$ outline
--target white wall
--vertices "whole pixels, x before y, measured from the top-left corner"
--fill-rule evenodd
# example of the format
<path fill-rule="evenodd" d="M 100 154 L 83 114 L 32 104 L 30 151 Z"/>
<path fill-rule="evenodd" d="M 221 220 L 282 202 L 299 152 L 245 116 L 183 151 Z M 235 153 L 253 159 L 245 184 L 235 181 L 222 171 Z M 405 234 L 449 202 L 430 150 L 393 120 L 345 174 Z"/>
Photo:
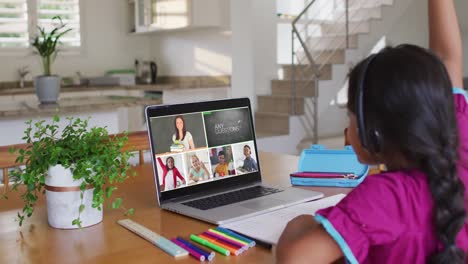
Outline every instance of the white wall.
<path fill-rule="evenodd" d="M 231 53 L 232 46 L 230 28 L 230 0 L 219 0 L 219 9 L 215 10 L 220 13 L 221 20 L 220 27 L 215 28 L 195 29 L 177 31 L 152 33 L 150 36 L 151 58 L 158 64 L 158 74 L 165 75 L 191 76 L 210 75 L 230 75 L 232 66 Z M 194 1 L 195 5 L 198 2 Z"/>
<path fill-rule="evenodd" d="M 464 57 L 464 74 L 465 78 L 468 78 L 468 32 L 466 33 L 465 33 L 463 37 Z M 465 87 L 466 90 L 468 87 Z"/>
<path fill-rule="evenodd" d="M 412 2 L 408 8 L 396 23 L 392 27 L 387 35 L 387 40 L 392 46 L 404 43 L 409 43 L 422 46 L 424 47 L 428 47 L 428 20 L 427 11 L 428 13 L 427 1 L 416 0 Z"/>
<path fill-rule="evenodd" d="M 220 29 L 206 29 L 161 33 L 156 34 L 151 37 L 152 58 L 158 63 L 158 71 L 164 75 L 180 75 L 184 76 L 205 75 L 218 75 L 227 74 L 232 76 L 231 97 L 249 97 L 255 110 L 256 94 L 270 94 L 270 81 L 277 76 L 276 49 L 276 2 L 269 0 L 222 0 L 221 9 L 224 20 Z"/>
<path fill-rule="evenodd" d="M 468 78 L 468 18 L 467 14 L 468 8 L 468 1 L 464 0 L 455 0 L 458 18 L 459 20 L 462 33 L 463 48 L 464 54 L 464 76 Z M 463 87 L 467 90 L 468 87 Z"/>
<path fill-rule="evenodd" d="M 193 76 L 202 75 L 220 75 L 231 74 L 231 34 L 227 31 L 223 29 L 199 29 L 195 30 L 161 33 L 154 33 L 151 37 L 151 56 L 156 62 L 158 66 L 158 74 L 165 75 Z"/>
<path fill-rule="evenodd" d="M 231 0 L 231 8 L 230 6 L 231 16 L 232 44 L 233 49 L 232 56 L 232 96 L 237 97 L 246 96 L 250 98 L 254 106 L 255 104 L 255 93 L 256 95 L 255 78 L 254 48 L 253 17 L 254 17 L 252 0 Z"/>
<path fill-rule="evenodd" d="M 74 75 L 76 71 L 80 71 L 83 75 L 93 76 L 100 75 L 109 69 L 124 68 L 132 68 L 134 63 L 135 58 L 148 58 L 150 55 L 150 44 L 148 35 L 140 36 L 131 35 L 127 32 L 129 28 L 128 19 L 129 10 L 127 1 L 119 0 L 82 0 L 81 9 L 83 50 L 81 54 L 77 55 L 59 55 L 52 68 L 53 73 L 63 76 L 69 76 Z M 32 73 L 28 75 L 28 80 L 35 76 L 41 74 L 42 70 L 39 57 L 35 55 L 12 55 L 4 54 L 0 55 L 2 63 L 0 65 L 0 81 L 11 81 L 18 80 L 17 71 L 20 67 L 28 65 Z"/>
<path fill-rule="evenodd" d="M 277 74 L 276 51 L 276 5 L 275 1 L 267 0 L 231 0 L 231 18 L 232 40 L 232 97 L 249 97 L 251 100 L 252 108 L 256 110 L 256 95 L 263 94 L 269 94 L 271 90 L 271 80 L 276 78 Z"/>
<path fill-rule="evenodd" d="M 429 36 L 428 29 L 428 10 L 427 1 L 413 1 L 410 6 L 396 24 L 392 28 L 387 36 L 390 44 L 393 45 L 397 45 L 403 43 L 409 43 L 419 45 L 427 48 L 429 44 L 428 41 Z M 468 10 L 468 1 L 464 0 L 455 0 L 456 9 L 460 27 L 461 28 L 464 54 L 464 75 L 468 77 L 468 17 L 466 13 Z"/>
<path fill-rule="evenodd" d="M 271 94 L 271 80 L 278 78 L 277 71 L 277 28 L 276 5 L 275 1 L 269 0 L 256 0 L 251 3 L 253 3 L 253 20 L 251 25 L 254 29 L 253 33 L 254 51 L 254 67 L 255 89 L 257 95 L 262 95 Z"/>
<path fill-rule="evenodd" d="M 455 0 L 455 3 L 458 17 L 460 24 L 461 29 L 465 34 L 468 33 L 468 17 L 466 13 L 468 9 L 468 1 L 464 0 Z"/>

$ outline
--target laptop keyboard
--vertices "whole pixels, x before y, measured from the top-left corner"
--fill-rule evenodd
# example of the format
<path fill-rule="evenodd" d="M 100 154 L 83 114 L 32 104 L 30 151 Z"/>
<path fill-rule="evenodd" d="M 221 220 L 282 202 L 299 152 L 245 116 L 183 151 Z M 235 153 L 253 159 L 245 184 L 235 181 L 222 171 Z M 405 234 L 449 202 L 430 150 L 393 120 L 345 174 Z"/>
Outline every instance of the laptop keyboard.
<path fill-rule="evenodd" d="M 239 190 L 221 194 L 191 201 L 183 203 L 185 205 L 196 208 L 202 210 L 206 210 L 239 202 L 251 199 L 268 195 L 282 191 L 282 190 L 260 186 L 255 186 L 248 188 Z"/>

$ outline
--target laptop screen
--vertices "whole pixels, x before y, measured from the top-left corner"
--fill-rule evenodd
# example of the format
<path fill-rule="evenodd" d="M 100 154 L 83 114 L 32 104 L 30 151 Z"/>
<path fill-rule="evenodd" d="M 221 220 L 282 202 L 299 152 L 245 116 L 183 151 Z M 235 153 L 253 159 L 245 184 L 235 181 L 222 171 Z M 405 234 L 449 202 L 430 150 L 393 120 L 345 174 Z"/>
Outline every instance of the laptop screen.
<path fill-rule="evenodd" d="M 212 183 L 256 173 L 259 171 L 255 140 L 249 105 L 219 108 L 214 106 L 209 108 L 210 103 L 194 103 L 206 106 L 192 112 L 180 111 L 189 106 L 170 106 L 166 114 L 159 111 L 157 116 L 148 116 L 149 122 L 149 128 L 155 165 L 156 179 L 160 193 L 174 192 L 174 191 L 202 185 L 208 186 Z"/>

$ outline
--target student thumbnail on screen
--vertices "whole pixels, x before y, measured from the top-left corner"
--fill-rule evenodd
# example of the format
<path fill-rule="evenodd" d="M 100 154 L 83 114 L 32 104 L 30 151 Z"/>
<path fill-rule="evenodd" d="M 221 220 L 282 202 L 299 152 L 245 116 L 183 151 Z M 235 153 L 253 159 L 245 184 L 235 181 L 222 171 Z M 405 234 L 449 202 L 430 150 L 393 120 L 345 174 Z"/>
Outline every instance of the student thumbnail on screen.
<path fill-rule="evenodd" d="M 243 174 L 258 171 L 258 165 L 256 159 L 256 153 L 255 146 L 253 141 L 247 141 L 249 142 L 244 142 L 233 145 L 233 154 L 235 162 L 235 166 L 237 174 Z"/>
<path fill-rule="evenodd" d="M 181 154 L 176 155 L 156 156 L 157 162 L 157 167 L 158 179 L 161 191 L 169 191 L 178 188 L 186 186 L 187 182 L 185 175 L 185 170 L 183 164 L 182 157 Z"/>
<path fill-rule="evenodd" d="M 209 150 L 212 170 L 212 175 L 216 178 L 224 177 L 233 175 L 237 175 L 234 168 L 234 165 L 232 153 L 232 149 L 230 145 L 226 146 L 212 148 Z"/>
<path fill-rule="evenodd" d="M 188 180 L 188 185 L 191 185 L 206 182 L 212 180 L 214 177 L 211 171 L 212 171 L 209 154 L 208 150 L 198 150 L 200 151 L 189 152 L 184 154 L 185 156 L 185 164 L 187 164 L 187 168 L 186 173 Z"/>

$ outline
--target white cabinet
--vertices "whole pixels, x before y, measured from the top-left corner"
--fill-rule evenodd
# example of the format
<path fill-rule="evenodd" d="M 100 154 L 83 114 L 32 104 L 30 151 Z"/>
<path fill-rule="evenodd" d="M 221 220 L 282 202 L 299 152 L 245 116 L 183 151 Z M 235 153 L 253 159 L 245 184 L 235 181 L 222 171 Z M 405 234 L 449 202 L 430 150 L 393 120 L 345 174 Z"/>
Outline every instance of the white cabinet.
<path fill-rule="evenodd" d="M 135 25 L 130 28 L 138 33 L 185 29 L 208 27 L 220 27 L 222 22 L 222 6 L 219 0 L 130 0 L 129 7 L 134 13 L 132 21 Z"/>

